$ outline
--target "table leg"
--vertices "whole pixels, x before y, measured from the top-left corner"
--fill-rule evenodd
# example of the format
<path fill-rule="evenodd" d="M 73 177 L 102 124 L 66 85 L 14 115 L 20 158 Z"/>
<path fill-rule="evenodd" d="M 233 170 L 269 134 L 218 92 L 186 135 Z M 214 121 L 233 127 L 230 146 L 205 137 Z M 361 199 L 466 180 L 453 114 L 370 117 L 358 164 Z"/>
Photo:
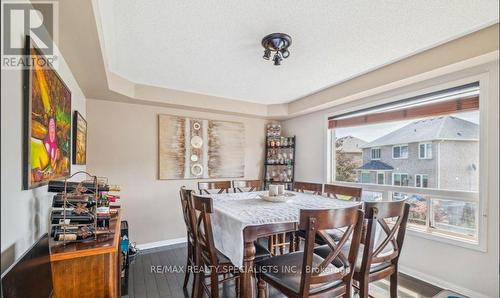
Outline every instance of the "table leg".
<path fill-rule="evenodd" d="M 274 244 L 274 235 L 270 235 L 272 236 L 268 236 L 268 249 L 270 253 L 271 251 L 271 255 L 273 250 Z"/>
<path fill-rule="evenodd" d="M 300 251 L 300 238 L 296 233 L 295 236 L 295 241 L 294 246 L 295 246 L 294 250 L 296 251 Z"/>
<path fill-rule="evenodd" d="M 286 239 L 286 233 L 282 233 L 278 235 L 278 239 L 279 239 L 278 241 L 280 245 L 279 251 L 280 249 L 280 254 L 282 255 L 284 254 L 284 250 Z"/>
<path fill-rule="evenodd" d="M 254 270 L 255 247 L 253 241 L 245 242 L 244 249 L 244 255 L 243 266 L 242 271 L 240 277 L 240 297 L 245 298 L 251 298 L 255 297 L 255 288 L 253 276 Z"/>
<path fill-rule="evenodd" d="M 260 279 L 258 281 L 258 298 L 268 298 L 267 291 L 267 284 L 264 280 Z"/>

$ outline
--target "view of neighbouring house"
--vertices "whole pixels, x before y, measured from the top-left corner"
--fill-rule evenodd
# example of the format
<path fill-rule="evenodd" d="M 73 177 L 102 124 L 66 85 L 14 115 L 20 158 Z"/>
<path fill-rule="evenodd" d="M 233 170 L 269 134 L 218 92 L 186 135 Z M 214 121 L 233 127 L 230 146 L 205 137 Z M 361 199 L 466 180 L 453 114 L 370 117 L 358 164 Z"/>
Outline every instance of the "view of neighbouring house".
<path fill-rule="evenodd" d="M 337 152 L 344 153 L 346 157 L 350 159 L 353 163 L 359 166 L 363 165 L 363 159 L 362 155 L 363 151 L 362 148 L 367 142 L 363 140 L 356 137 L 350 136 L 339 138 L 336 141 L 336 148 Z"/>
<path fill-rule="evenodd" d="M 418 120 L 385 135 L 369 143 L 362 145 L 363 155 L 363 165 L 357 169 L 357 181 L 364 183 L 389 184 L 389 185 L 473 191 L 478 191 L 479 137 L 479 125 L 463 119 L 452 116 L 442 116 L 433 118 Z"/>
<path fill-rule="evenodd" d="M 336 176 L 338 180 L 344 181 L 355 182 L 357 177 L 356 176 L 356 169 L 360 167 L 363 163 L 363 158 L 362 156 L 363 152 L 361 148 L 367 142 L 361 139 L 351 136 L 346 136 L 341 138 L 336 139 L 335 145 L 336 149 Z"/>

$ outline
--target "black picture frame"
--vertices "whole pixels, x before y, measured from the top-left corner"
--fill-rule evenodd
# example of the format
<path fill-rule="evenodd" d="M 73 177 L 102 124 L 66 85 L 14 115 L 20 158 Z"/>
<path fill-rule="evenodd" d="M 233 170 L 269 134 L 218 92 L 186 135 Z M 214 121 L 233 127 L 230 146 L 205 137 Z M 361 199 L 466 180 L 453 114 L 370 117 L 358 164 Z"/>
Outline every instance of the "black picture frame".
<path fill-rule="evenodd" d="M 23 91 L 23 137 L 22 135 L 23 143 L 23 171 L 23 190 L 27 190 L 43 186 L 48 184 L 48 180 L 34 183 L 31 180 L 31 172 L 32 162 L 31 158 L 32 116 L 32 84 L 33 80 L 32 76 L 33 66 L 32 64 L 34 59 L 31 59 L 31 50 L 33 49 L 37 55 L 45 56 L 42 51 L 38 48 L 36 44 L 29 35 L 25 35 L 25 45 L 22 54 L 26 61 L 30 61 L 28 66 L 24 67 L 22 71 Z M 56 71 L 51 66 L 50 69 L 61 84 L 65 88 L 69 95 L 70 116 L 71 118 L 72 96 L 71 91 Z M 60 179 L 69 177 L 71 173 L 71 162 L 68 162 L 68 171 L 67 175 L 55 177 L 52 179 Z"/>
<path fill-rule="evenodd" d="M 77 165 L 86 165 L 87 142 L 87 122 L 85 118 L 76 110 L 73 112 L 72 131 L 72 164 Z M 82 120 L 85 124 L 85 159 L 83 163 L 79 163 L 77 159 L 77 142 L 78 126 L 78 122 Z"/>

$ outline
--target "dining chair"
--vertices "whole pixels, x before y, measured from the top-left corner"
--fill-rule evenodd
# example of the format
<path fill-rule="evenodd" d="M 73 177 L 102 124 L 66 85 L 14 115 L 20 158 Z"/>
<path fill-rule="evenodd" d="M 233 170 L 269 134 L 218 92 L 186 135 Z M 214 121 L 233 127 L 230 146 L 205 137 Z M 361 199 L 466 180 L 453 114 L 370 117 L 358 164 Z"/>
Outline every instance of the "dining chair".
<path fill-rule="evenodd" d="M 404 200 L 399 201 L 379 202 L 365 202 L 365 219 L 368 221 L 366 231 L 366 237 L 364 240 L 362 260 L 359 266 L 359 271 L 355 271 L 354 275 L 354 279 L 359 282 L 360 293 L 360 297 L 368 297 L 369 282 L 375 281 L 390 276 L 390 298 L 397 298 L 398 276 L 398 262 L 404 240 L 409 213 L 410 205 Z M 378 228 L 382 230 L 385 234 L 384 240 L 376 237 Z M 390 221 L 389 225 L 386 221 Z"/>
<path fill-rule="evenodd" d="M 259 262 L 260 269 L 258 273 L 258 289 L 259 297 L 265 297 L 267 293 L 267 283 L 289 297 L 334 297 L 339 296 L 350 297 L 353 273 L 353 269 L 359 249 L 363 219 L 363 211 L 357 206 L 345 208 L 316 210 L 300 209 L 299 229 L 306 230 L 306 237 L 304 250 L 274 257 Z M 327 244 L 324 249 L 328 254 L 322 258 L 314 252 L 316 235 L 323 238 Z M 327 234 L 325 230 L 344 227 L 346 231 L 342 239 L 337 243 Z M 351 240 L 349 249 L 347 253 L 343 250 L 349 239 Z"/>
<path fill-rule="evenodd" d="M 218 285 L 227 281 L 235 280 L 235 287 L 236 295 L 238 295 L 239 285 L 238 281 L 239 273 L 238 268 L 232 264 L 228 257 L 216 249 L 215 244 L 212 226 L 211 217 L 214 211 L 212 198 L 194 194 L 193 192 L 192 197 L 194 209 L 194 218 L 196 233 L 196 264 L 201 268 L 209 269 L 206 275 L 207 270 L 198 270 L 195 282 L 197 284 L 194 297 L 202 297 L 205 291 L 209 297 L 219 297 Z M 257 242 L 254 242 L 255 248 L 255 255 L 254 262 L 259 262 L 270 257 L 270 252 Z M 210 278 L 210 284 L 206 284 L 206 278 Z M 219 280 L 220 275 L 224 278 Z"/>
<path fill-rule="evenodd" d="M 287 233 L 280 233 L 278 234 L 270 235 L 268 238 L 268 250 L 272 253 L 270 254 L 274 256 L 279 254 L 283 254 L 287 252 L 286 250 L 288 246 L 289 252 L 293 252 L 293 237 L 288 237 L 291 240 L 287 241 Z"/>
<path fill-rule="evenodd" d="M 398 201 L 374 202 L 364 202 L 366 229 L 366 236 L 362 239 L 362 243 L 359 247 L 359 251 L 355 266 L 353 279 L 358 282 L 359 294 L 360 298 L 369 297 L 369 283 L 390 276 L 390 297 L 393 298 L 397 297 L 398 270 L 398 262 L 404 240 L 410 205 L 403 200 Z M 317 248 L 316 253 L 323 256 L 327 253 L 321 248 Z"/>
<path fill-rule="evenodd" d="M 234 192 L 243 192 L 247 191 L 249 192 L 256 191 L 260 191 L 262 188 L 262 184 L 261 180 L 234 180 L 232 181 Z"/>
<path fill-rule="evenodd" d="M 187 286 L 192 269 L 196 265 L 195 258 L 196 254 L 195 249 L 196 249 L 195 222 L 193 204 L 192 200 L 191 195 L 195 191 L 187 189 L 183 185 L 180 190 L 180 194 L 183 217 L 186 228 L 187 234 L 187 255 L 185 275 L 183 286 L 184 290 Z M 192 295 L 194 295 L 195 287 L 195 282 L 193 282 Z"/>
<path fill-rule="evenodd" d="M 210 190 L 216 190 L 218 194 L 225 193 L 223 192 L 228 193 L 231 188 L 231 181 L 213 181 L 209 182 L 198 182 L 198 189 L 200 193 L 200 195 L 203 194 L 211 194 Z"/>
<path fill-rule="evenodd" d="M 362 188 L 354 187 L 343 186 L 331 184 L 325 184 L 324 187 L 323 194 L 329 197 L 334 198 L 339 200 L 352 201 L 357 201 L 357 202 L 361 201 L 362 195 Z M 338 241 L 342 236 L 344 231 L 341 229 L 335 229 L 327 232 L 334 240 Z M 316 242 L 321 245 L 326 244 L 320 239 Z"/>
<path fill-rule="evenodd" d="M 293 183 L 293 190 L 297 192 L 301 192 L 303 193 L 307 192 L 311 193 L 315 195 L 320 195 L 322 192 L 323 185 L 319 183 L 299 182 L 298 181 Z"/>
<path fill-rule="evenodd" d="M 231 280 L 235 280 L 235 290 L 238 294 L 238 284 L 237 279 L 239 275 L 238 269 L 231 262 L 227 257 L 215 248 L 211 219 L 211 215 L 213 212 L 213 205 L 212 198 L 192 194 L 195 213 L 196 241 L 197 246 L 196 255 L 197 266 L 200 266 L 200 270 L 197 271 L 195 281 L 197 284 L 194 297 L 202 297 L 205 291 L 209 297 L 219 297 L 219 284 Z M 206 283 L 206 278 L 210 278 L 210 284 Z M 201 270 L 201 268 L 205 268 L 208 270 Z M 218 277 L 223 276 L 221 280 Z"/>
<path fill-rule="evenodd" d="M 362 188 L 354 187 L 343 186 L 331 184 L 325 184 L 323 193 L 328 197 L 332 197 L 336 199 L 354 201 L 361 201 L 362 193 Z"/>
<path fill-rule="evenodd" d="M 323 190 L 323 185 L 319 183 L 301 182 L 298 181 L 293 184 L 293 190 L 297 192 L 308 193 L 315 195 L 321 195 Z M 290 235 L 290 247 L 292 251 L 300 250 L 300 241 L 305 238 L 305 231 L 299 230 Z M 318 241 L 322 241 L 321 240 L 318 236 Z"/>

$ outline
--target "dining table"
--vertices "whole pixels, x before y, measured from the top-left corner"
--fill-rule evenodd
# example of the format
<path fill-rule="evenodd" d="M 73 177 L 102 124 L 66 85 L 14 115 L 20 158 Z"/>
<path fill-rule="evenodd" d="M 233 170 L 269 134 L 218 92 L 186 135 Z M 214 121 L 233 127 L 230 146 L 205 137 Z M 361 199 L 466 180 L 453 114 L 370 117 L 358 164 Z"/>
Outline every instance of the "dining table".
<path fill-rule="evenodd" d="M 256 297 L 256 292 L 254 276 L 254 264 L 255 250 L 254 241 L 260 238 L 282 233 L 295 232 L 298 228 L 299 214 L 301 209 L 333 209 L 350 207 L 361 204 L 360 202 L 336 199 L 319 195 L 297 192 L 287 192 L 292 195 L 285 202 L 274 202 L 266 201 L 262 197 L 266 192 L 259 191 L 253 192 L 212 194 L 213 204 L 212 224 L 215 246 L 218 250 L 231 260 L 234 265 L 240 268 L 240 297 Z"/>

